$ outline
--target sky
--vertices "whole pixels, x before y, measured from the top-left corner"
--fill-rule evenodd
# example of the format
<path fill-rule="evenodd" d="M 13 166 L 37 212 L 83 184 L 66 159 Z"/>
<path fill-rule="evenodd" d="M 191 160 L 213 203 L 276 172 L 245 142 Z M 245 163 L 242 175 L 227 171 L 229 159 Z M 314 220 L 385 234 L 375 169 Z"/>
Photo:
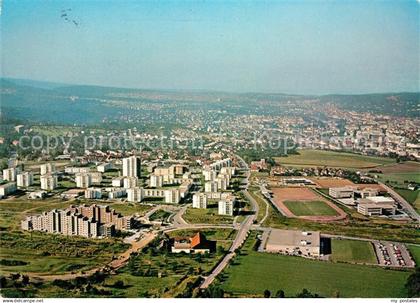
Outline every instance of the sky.
<path fill-rule="evenodd" d="M 80 0 L 76 1 L 40 0 L 3 0 L 0 19 L 1 61 L 1 77 L 7 77 L 67 83 L 140 88 L 191 89 L 243 92 L 268 92 L 309 94 L 419 91 L 420 46 L 419 2 L 413 1 L 195 1 L 134 1 Z M 72 9 L 66 13 L 79 24 L 66 22 L 61 16 L 62 9 Z"/>

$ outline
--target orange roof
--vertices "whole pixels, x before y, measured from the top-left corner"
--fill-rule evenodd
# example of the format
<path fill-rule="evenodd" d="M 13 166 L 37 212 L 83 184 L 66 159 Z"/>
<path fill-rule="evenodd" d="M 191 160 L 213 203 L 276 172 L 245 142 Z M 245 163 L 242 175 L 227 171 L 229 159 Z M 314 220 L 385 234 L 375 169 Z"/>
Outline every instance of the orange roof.
<path fill-rule="evenodd" d="M 193 248 L 199 245 L 202 241 L 202 235 L 198 232 L 196 235 L 191 238 L 191 248 Z"/>

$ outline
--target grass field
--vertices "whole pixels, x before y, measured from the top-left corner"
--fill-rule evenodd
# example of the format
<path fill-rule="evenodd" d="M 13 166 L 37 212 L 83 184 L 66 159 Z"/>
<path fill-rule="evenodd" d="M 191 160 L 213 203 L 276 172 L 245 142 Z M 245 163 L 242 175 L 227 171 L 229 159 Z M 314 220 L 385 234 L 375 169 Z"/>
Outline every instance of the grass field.
<path fill-rule="evenodd" d="M 312 292 L 324 297 L 332 297 L 338 292 L 340 297 L 406 297 L 404 285 L 411 272 L 397 271 L 363 265 L 358 265 L 310 260 L 299 257 L 294 257 L 264 253 L 259 253 L 247 248 L 223 274 L 224 281 L 221 285 L 225 291 L 235 296 L 262 296 L 265 289 L 270 290 L 272 294 L 281 289 L 285 292 L 286 297 L 294 296 L 305 288 Z"/>
<path fill-rule="evenodd" d="M 406 200 L 416 208 L 419 213 L 420 211 L 420 190 L 416 190 L 414 191 L 406 189 L 400 189 L 396 188 L 395 190 Z"/>
<path fill-rule="evenodd" d="M 323 201 L 285 201 L 284 203 L 289 210 L 296 216 L 332 216 L 337 215 L 337 212 L 329 206 Z"/>
<path fill-rule="evenodd" d="M 416 245 L 408 245 L 408 248 L 415 262 L 417 267 L 420 267 L 420 246 Z"/>
<path fill-rule="evenodd" d="M 338 262 L 361 263 L 373 264 L 377 264 L 377 261 L 374 249 L 371 242 L 351 240 L 346 240 L 332 239 L 332 250 L 331 261 Z"/>
<path fill-rule="evenodd" d="M 283 165 L 310 166 L 320 166 L 339 167 L 356 169 L 377 167 L 381 165 L 395 163 L 395 160 L 386 158 L 366 156 L 348 153 L 316 150 L 299 150 L 299 155 L 290 155 L 287 157 L 283 157 L 275 158 L 276 162 Z"/>
<path fill-rule="evenodd" d="M 218 201 L 210 199 L 207 204 L 207 209 L 187 208 L 186 212 L 184 213 L 183 218 L 186 222 L 193 224 L 203 223 L 210 224 L 230 224 L 234 221 L 234 217 L 228 216 L 224 216 L 218 215 Z"/>

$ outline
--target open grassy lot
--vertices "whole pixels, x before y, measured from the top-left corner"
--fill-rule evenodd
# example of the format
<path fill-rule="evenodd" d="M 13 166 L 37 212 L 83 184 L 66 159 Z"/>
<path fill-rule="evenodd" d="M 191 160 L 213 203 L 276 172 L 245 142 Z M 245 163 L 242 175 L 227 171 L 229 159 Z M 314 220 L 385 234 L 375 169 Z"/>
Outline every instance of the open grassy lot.
<path fill-rule="evenodd" d="M 420 267 L 420 246 L 416 245 L 408 245 L 408 247 L 409 251 L 413 258 L 416 263 L 416 266 L 419 267 Z"/>
<path fill-rule="evenodd" d="M 420 183 L 420 173 L 418 172 L 408 172 L 404 173 L 395 173 L 377 174 L 379 180 L 385 183 L 388 183 L 394 186 L 405 186 L 409 183 L 413 182 L 414 183 Z"/>
<path fill-rule="evenodd" d="M 416 190 L 414 191 L 406 189 L 402 189 L 396 188 L 395 190 L 406 200 L 411 204 L 412 204 L 415 209 L 417 209 L 418 212 L 420 212 L 420 190 Z"/>
<path fill-rule="evenodd" d="M 359 265 L 310 260 L 304 258 L 256 252 L 251 249 L 242 252 L 228 268 L 223 272 L 223 289 L 234 296 L 262 296 L 265 289 L 270 290 L 272 294 L 281 289 L 285 292 L 286 297 L 294 296 L 304 288 L 323 297 L 332 297 L 338 293 L 340 297 L 406 297 L 404 286 L 407 278 L 411 272 L 388 270 L 382 268 Z"/>
<path fill-rule="evenodd" d="M 373 264 L 377 264 L 377 260 L 373 246 L 371 242 L 351 240 L 341 239 L 332 239 L 332 250 L 331 261 L 338 262 L 361 263 Z"/>
<path fill-rule="evenodd" d="M 128 202 L 124 203 L 114 203 L 110 204 L 110 207 L 114 209 L 118 212 L 125 216 L 128 215 L 137 215 L 137 214 L 141 216 L 143 215 L 152 208 L 152 206 L 138 203 L 133 203 Z"/>
<path fill-rule="evenodd" d="M 156 211 L 148 218 L 152 221 L 163 221 L 167 219 L 171 214 L 171 213 L 160 209 Z"/>
<path fill-rule="evenodd" d="M 337 212 L 329 206 L 323 201 L 285 201 L 284 203 L 289 210 L 296 216 L 332 216 L 337 215 Z"/>
<path fill-rule="evenodd" d="M 2 265 L 0 272 L 26 272 L 49 273 L 49 274 L 85 270 L 104 264 L 112 260 L 113 256 L 127 249 L 130 246 L 122 243 L 119 239 L 107 239 L 97 240 L 78 237 L 69 237 L 38 232 L 30 232 L 13 231 L 15 232 L 2 231 L 0 234 L 0 259 L 23 261 L 28 264 L 13 266 L 6 266 Z"/>
<path fill-rule="evenodd" d="M 299 154 L 295 155 L 290 155 L 286 157 L 275 158 L 276 162 L 283 165 L 287 165 L 291 166 L 295 165 L 300 166 L 320 166 L 339 167 L 356 169 L 377 167 L 381 165 L 395 163 L 395 160 L 387 158 L 366 156 L 349 153 L 329 151 L 313 150 L 299 150 Z"/>
<path fill-rule="evenodd" d="M 203 223 L 210 224 L 229 224 L 233 223 L 234 217 L 228 216 L 224 216 L 218 215 L 218 201 L 210 199 L 207 204 L 207 209 L 187 208 L 186 212 L 183 215 L 183 219 L 187 222 L 191 224 Z"/>

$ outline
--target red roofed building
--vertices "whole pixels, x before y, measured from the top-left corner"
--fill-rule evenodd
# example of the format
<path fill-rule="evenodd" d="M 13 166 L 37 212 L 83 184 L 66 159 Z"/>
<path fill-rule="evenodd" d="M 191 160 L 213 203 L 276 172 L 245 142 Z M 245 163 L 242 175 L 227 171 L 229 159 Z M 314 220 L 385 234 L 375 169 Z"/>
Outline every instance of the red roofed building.
<path fill-rule="evenodd" d="M 205 236 L 199 232 L 192 237 L 177 237 L 173 239 L 173 244 L 171 248 L 172 253 L 178 253 L 182 252 L 189 253 L 208 253 L 214 251 L 216 242 L 207 240 Z"/>

